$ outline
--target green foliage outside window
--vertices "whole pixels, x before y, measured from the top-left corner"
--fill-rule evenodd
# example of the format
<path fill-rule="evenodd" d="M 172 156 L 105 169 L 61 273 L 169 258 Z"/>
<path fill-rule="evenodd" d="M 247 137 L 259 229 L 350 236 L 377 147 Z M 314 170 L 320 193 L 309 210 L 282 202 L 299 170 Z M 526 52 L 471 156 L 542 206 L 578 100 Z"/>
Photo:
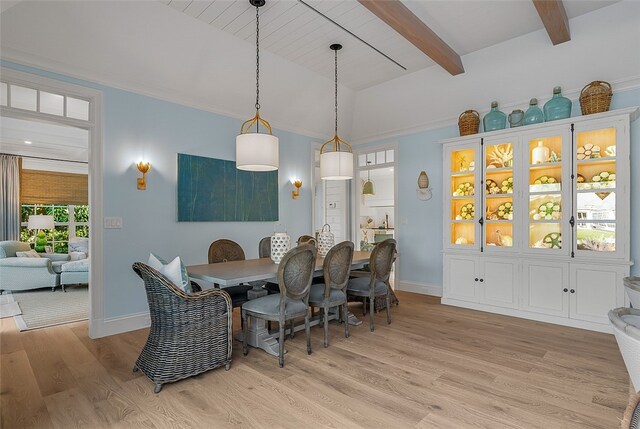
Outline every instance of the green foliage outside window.
<path fill-rule="evenodd" d="M 20 234 L 20 240 L 29 243 L 33 246 L 36 231 L 28 229 L 27 225 L 30 215 L 36 214 L 41 215 L 54 215 L 55 229 L 46 232 L 47 245 L 52 246 L 54 253 L 68 253 L 68 243 L 70 235 L 70 225 L 74 227 L 73 231 L 76 237 L 89 237 L 89 225 L 77 225 L 77 223 L 88 223 L 89 219 L 88 205 L 79 205 L 73 207 L 73 219 L 70 219 L 70 206 L 66 205 L 23 205 L 21 208 L 21 220 L 22 224 Z"/>

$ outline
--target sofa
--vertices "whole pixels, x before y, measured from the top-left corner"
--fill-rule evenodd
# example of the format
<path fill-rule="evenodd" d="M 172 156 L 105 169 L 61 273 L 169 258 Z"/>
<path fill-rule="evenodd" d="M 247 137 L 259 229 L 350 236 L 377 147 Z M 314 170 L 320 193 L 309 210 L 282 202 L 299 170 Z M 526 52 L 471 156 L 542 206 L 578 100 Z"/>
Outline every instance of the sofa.
<path fill-rule="evenodd" d="M 6 290 L 27 290 L 47 287 L 51 287 L 54 291 L 56 286 L 60 285 L 59 275 L 56 271 L 60 272 L 63 264 L 69 260 L 69 254 L 40 254 L 40 257 L 28 258 L 30 257 L 17 257 L 15 252 L 31 251 L 30 244 L 18 241 L 0 241 L 0 294 Z"/>

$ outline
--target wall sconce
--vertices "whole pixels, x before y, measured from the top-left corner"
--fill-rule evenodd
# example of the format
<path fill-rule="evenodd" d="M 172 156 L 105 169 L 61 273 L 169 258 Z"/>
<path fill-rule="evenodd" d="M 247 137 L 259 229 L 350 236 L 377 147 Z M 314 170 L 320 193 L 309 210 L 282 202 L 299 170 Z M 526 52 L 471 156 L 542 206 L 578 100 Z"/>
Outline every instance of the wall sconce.
<path fill-rule="evenodd" d="M 146 173 L 150 170 L 151 166 L 149 162 L 138 161 L 137 165 L 137 169 L 142 173 L 142 177 L 141 178 L 137 178 L 137 189 L 140 190 L 146 190 Z"/>
<path fill-rule="evenodd" d="M 292 199 L 298 199 L 299 195 L 299 192 L 302 185 L 302 181 L 297 179 L 291 179 L 291 181 L 292 185 L 296 188 L 292 191 Z"/>
<path fill-rule="evenodd" d="M 429 180 L 428 176 L 425 171 L 421 171 L 418 178 L 418 184 L 417 195 L 418 199 L 424 201 L 428 200 L 432 198 L 432 192 L 429 186 Z"/>

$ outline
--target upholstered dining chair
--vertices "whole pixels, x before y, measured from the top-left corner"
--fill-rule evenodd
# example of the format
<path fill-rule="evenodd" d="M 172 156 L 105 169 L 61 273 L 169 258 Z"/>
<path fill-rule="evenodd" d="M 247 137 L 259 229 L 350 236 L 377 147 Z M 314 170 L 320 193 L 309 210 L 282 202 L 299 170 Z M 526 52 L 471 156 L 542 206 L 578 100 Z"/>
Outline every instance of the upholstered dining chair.
<path fill-rule="evenodd" d="M 312 353 L 308 304 L 309 294 L 315 266 L 317 250 L 313 245 L 303 244 L 292 249 L 283 256 L 278 268 L 278 282 L 280 289 L 280 293 L 266 296 L 249 301 L 243 304 L 242 308 L 243 330 L 243 354 L 248 355 L 247 336 L 247 317 L 279 322 L 279 366 L 284 367 L 285 322 L 297 318 L 304 317 L 308 354 Z"/>
<path fill-rule="evenodd" d="M 230 297 L 224 290 L 213 289 L 192 293 L 186 293 L 153 268 L 141 262 L 135 262 L 131 268 L 143 279 L 149 307 L 151 323 L 148 338 L 133 368 L 134 372 L 140 370 L 155 384 L 155 393 L 159 393 L 163 384 L 177 381 L 222 366 L 229 370 L 232 353 L 232 305 Z"/>
<path fill-rule="evenodd" d="M 260 240 L 258 248 L 259 258 L 267 258 L 271 256 L 271 237 L 269 236 L 265 237 Z"/>
<path fill-rule="evenodd" d="M 369 276 L 350 279 L 347 286 L 347 293 L 348 297 L 355 297 L 368 298 L 370 307 L 370 330 L 374 332 L 374 302 L 376 297 L 384 296 L 386 300 L 387 323 L 391 324 L 390 309 L 391 286 L 389 282 L 390 274 L 396 252 L 396 241 L 393 239 L 388 239 L 375 246 L 371 253 L 369 264 L 371 272 Z"/>
<path fill-rule="evenodd" d="M 245 260 L 245 254 L 241 246 L 237 243 L 228 239 L 220 239 L 214 241 L 210 246 L 208 252 L 208 260 L 209 264 L 243 260 Z M 229 294 L 232 300 L 233 308 L 241 307 L 243 303 L 248 301 L 247 293 L 252 287 L 248 285 L 237 285 L 223 288 Z M 216 283 L 215 287 L 220 287 Z"/>
<path fill-rule="evenodd" d="M 316 241 L 315 237 L 308 235 L 301 235 L 297 240 L 297 245 L 308 243 L 310 243 L 314 245 L 315 246 L 317 245 L 317 241 Z"/>
<path fill-rule="evenodd" d="M 349 325 L 347 319 L 347 299 L 346 290 L 349 279 L 349 275 L 353 257 L 354 245 L 351 241 L 343 241 L 330 249 L 324 259 L 323 265 L 324 283 L 320 284 L 313 284 L 310 291 L 309 302 L 309 307 L 318 307 L 323 309 L 324 343 L 324 347 L 328 347 L 328 314 L 330 308 L 338 307 L 345 326 L 345 337 L 349 338 Z"/>

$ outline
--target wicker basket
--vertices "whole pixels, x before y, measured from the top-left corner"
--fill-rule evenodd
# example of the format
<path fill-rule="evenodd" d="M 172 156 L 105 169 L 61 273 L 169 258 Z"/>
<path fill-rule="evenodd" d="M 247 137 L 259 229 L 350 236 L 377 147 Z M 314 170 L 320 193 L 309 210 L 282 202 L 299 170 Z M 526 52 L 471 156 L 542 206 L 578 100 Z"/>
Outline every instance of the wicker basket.
<path fill-rule="evenodd" d="M 468 135 L 477 134 L 479 130 L 480 118 L 479 113 L 474 110 L 467 110 L 459 116 L 459 121 L 458 121 L 460 136 L 464 136 Z"/>
<path fill-rule="evenodd" d="M 579 100 L 580 100 L 582 115 L 587 115 L 597 113 L 605 112 L 609 110 L 612 94 L 612 87 L 608 82 L 600 81 L 593 81 L 582 89 Z"/>

